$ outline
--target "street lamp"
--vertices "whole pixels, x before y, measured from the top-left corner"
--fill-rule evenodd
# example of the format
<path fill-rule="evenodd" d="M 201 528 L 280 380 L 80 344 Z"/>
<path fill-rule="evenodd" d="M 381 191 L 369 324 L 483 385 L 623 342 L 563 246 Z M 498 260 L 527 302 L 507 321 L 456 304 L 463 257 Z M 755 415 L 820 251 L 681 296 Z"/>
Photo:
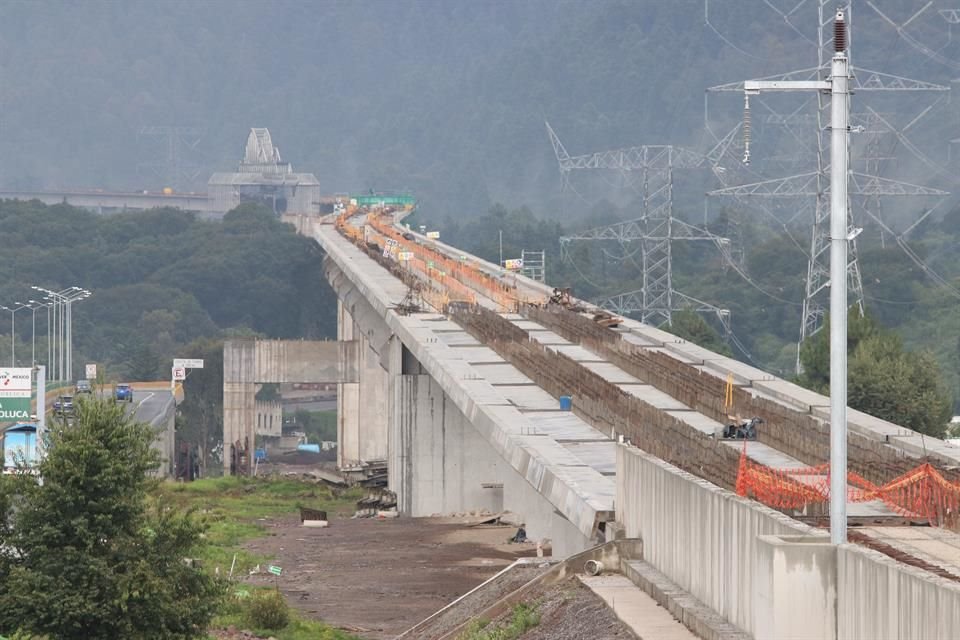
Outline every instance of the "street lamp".
<path fill-rule="evenodd" d="M 33 289 L 46 294 L 45 298 L 51 301 L 54 310 L 55 342 L 59 344 L 59 351 L 55 346 L 53 352 L 53 360 L 59 371 L 57 377 L 60 381 L 72 377 L 72 303 L 86 298 L 91 295 L 91 291 L 75 286 L 69 287 L 57 292 L 38 286 L 32 286 Z"/>
<path fill-rule="evenodd" d="M 0 305 L 0 309 L 8 311 L 11 313 L 11 367 L 15 367 L 15 313 L 18 311 L 30 306 L 19 302 L 14 302 L 15 307 L 13 308 Z"/>
<path fill-rule="evenodd" d="M 28 301 L 28 305 L 32 312 L 32 322 L 31 345 L 31 358 L 32 366 L 36 366 L 35 344 L 36 322 L 36 310 L 48 306 L 44 302 L 31 299 Z"/>

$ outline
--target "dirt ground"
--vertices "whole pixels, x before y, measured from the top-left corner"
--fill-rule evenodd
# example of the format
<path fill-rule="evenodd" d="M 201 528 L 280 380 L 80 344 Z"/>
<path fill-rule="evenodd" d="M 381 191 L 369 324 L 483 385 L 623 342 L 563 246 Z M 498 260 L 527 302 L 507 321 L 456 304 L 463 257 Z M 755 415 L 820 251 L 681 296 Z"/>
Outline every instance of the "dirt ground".
<path fill-rule="evenodd" d="M 468 526 L 465 519 L 438 518 L 366 519 L 333 519 L 328 528 L 303 528 L 297 516 L 265 522 L 269 534 L 244 544 L 250 551 L 271 557 L 271 563 L 283 568 L 278 586 L 292 605 L 306 614 L 370 639 L 391 639 L 498 572 L 518 557 L 537 555 L 534 544 L 509 544 L 505 541 L 516 532 L 513 528 L 493 525 Z M 274 584 L 274 576 L 267 574 L 246 577 L 251 584 Z"/>

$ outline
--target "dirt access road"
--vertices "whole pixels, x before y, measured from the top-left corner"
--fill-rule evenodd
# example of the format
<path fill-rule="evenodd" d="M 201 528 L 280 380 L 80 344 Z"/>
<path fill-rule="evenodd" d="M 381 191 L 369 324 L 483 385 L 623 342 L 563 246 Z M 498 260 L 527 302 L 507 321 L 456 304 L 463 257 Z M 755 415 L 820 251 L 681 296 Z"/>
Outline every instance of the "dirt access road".
<path fill-rule="evenodd" d="M 518 557 L 536 555 L 533 544 L 512 545 L 505 542 L 515 532 L 514 528 L 485 525 L 470 527 L 461 519 L 442 518 L 362 519 L 332 519 L 329 528 L 303 528 L 296 516 L 264 522 L 269 534 L 244 544 L 250 551 L 273 558 L 270 562 L 283 568 L 279 586 L 289 602 L 308 616 L 354 632 L 365 639 L 385 639 L 394 637 L 493 575 Z M 273 585 L 274 577 L 268 574 L 247 577 L 247 582 Z"/>

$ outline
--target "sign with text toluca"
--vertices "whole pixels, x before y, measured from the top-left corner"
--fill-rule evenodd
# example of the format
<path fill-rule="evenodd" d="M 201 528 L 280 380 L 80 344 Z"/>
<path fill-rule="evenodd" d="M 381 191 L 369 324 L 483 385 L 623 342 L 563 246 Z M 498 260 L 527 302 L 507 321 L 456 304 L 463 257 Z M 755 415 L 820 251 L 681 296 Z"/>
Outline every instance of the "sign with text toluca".
<path fill-rule="evenodd" d="M 9 422 L 28 421 L 31 417 L 31 399 L 29 395 L 25 397 L 0 397 L 0 423 Z"/>

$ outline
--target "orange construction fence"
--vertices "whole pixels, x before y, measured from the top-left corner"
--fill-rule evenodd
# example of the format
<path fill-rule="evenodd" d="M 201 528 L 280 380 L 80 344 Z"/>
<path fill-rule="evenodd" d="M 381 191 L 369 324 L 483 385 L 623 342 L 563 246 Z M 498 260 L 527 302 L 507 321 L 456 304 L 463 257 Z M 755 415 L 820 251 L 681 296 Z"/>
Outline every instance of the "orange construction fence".
<path fill-rule="evenodd" d="M 928 520 L 933 526 L 954 525 L 960 510 L 960 483 L 948 480 L 929 463 L 923 463 L 912 470 L 880 486 L 853 472 L 848 472 L 848 502 L 883 501 L 892 511 L 906 517 Z M 829 464 L 793 469 L 774 469 L 750 460 L 747 456 L 745 446 L 740 458 L 736 487 L 738 495 L 753 498 L 771 507 L 782 509 L 797 510 L 811 504 L 828 502 L 830 497 L 829 478 Z"/>

